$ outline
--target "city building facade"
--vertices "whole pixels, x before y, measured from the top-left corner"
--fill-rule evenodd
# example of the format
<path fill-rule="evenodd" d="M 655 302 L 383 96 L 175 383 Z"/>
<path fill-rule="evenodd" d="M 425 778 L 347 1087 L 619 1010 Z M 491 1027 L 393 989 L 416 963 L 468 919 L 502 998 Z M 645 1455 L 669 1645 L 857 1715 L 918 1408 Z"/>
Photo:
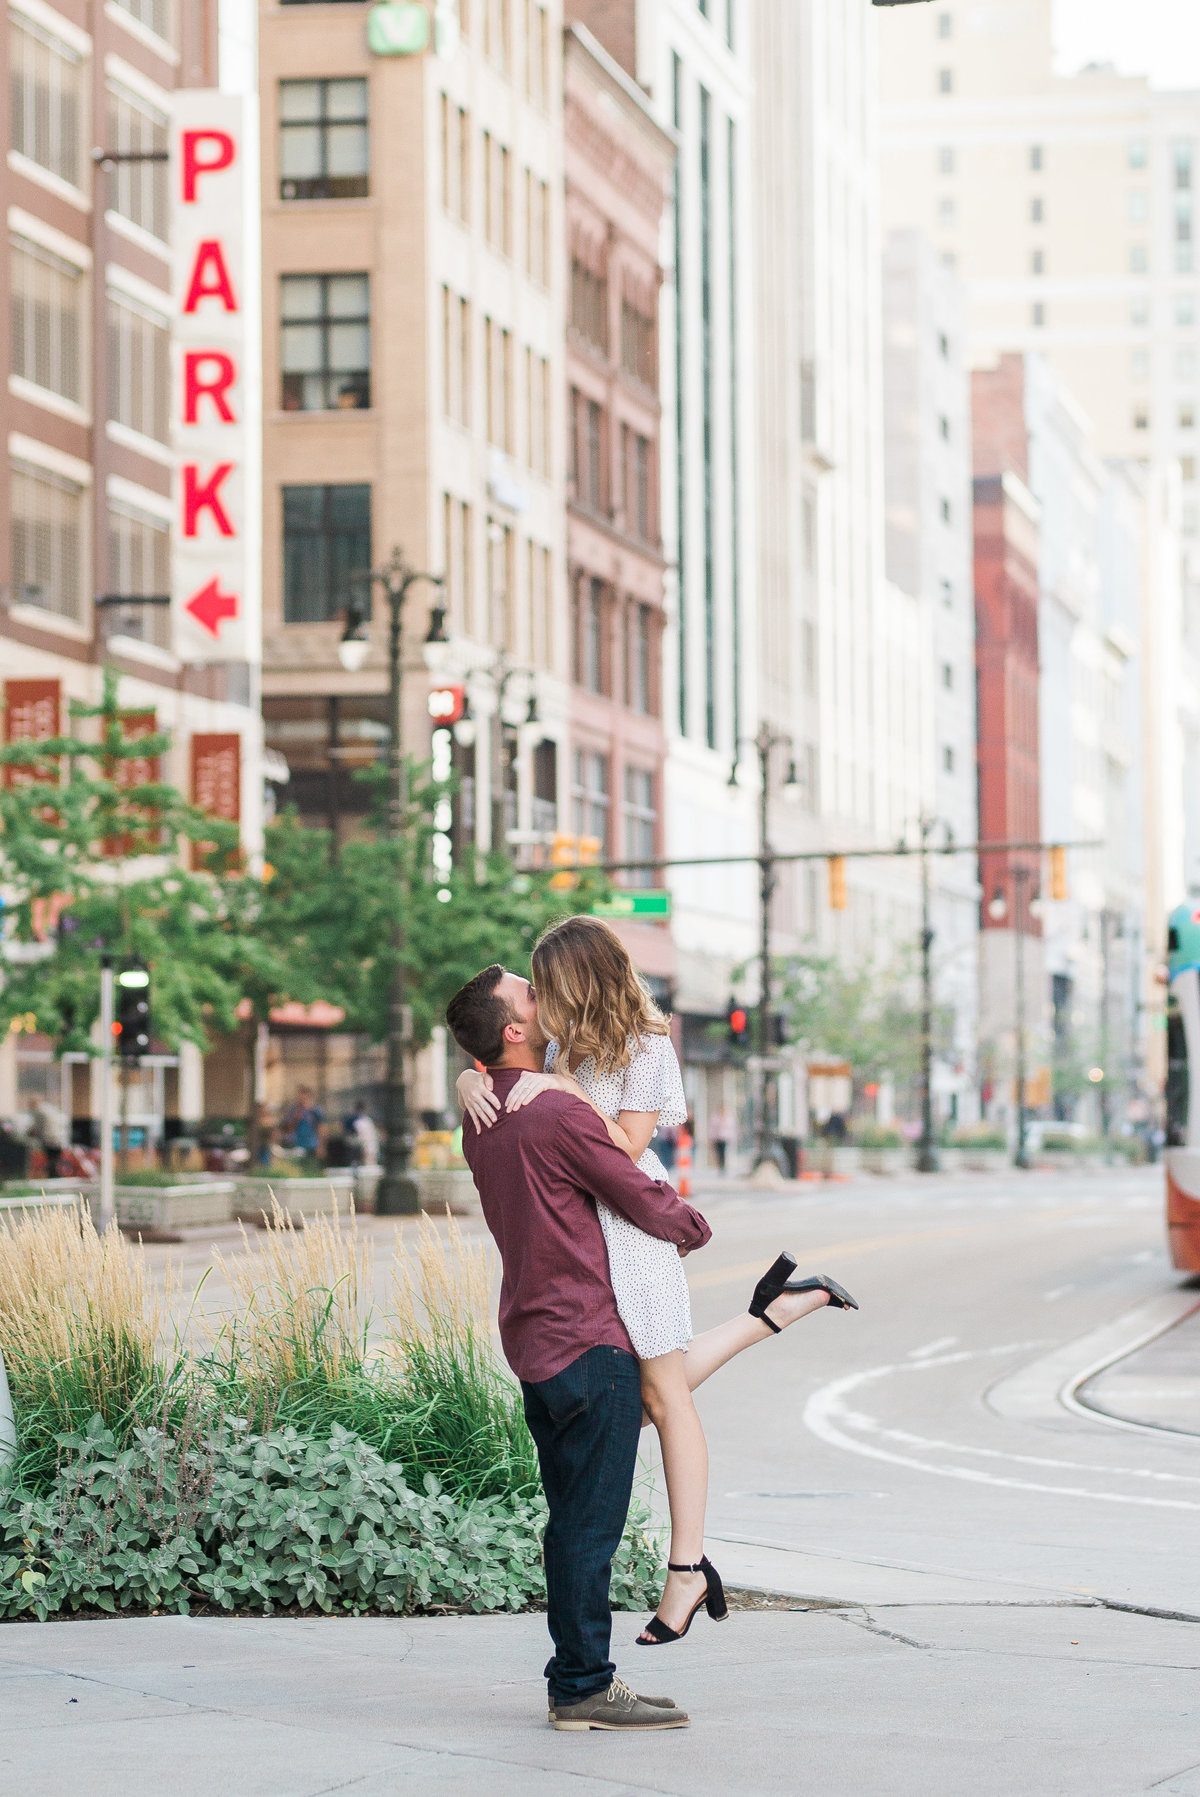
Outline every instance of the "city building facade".
<path fill-rule="evenodd" d="M 966 362 L 966 301 L 961 285 L 920 231 L 891 232 L 885 244 L 883 276 L 886 548 L 888 578 L 903 592 L 923 597 L 929 624 L 929 748 L 920 791 L 931 843 L 938 848 L 977 840 L 975 629 L 970 379 Z M 933 957 L 936 1005 L 950 1026 L 939 1034 L 934 1073 L 935 1114 L 940 1121 L 971 1121 L 977 1100 L 979 886 L 976 861 L 969 853 L 938 857 L 931 862 Z"/>
<path fill-rule="evenodd" d="M 369 580 L 398 546 L 412 569 L 444 577 L 444 588 L 415 584 L 404 615 L 402 739 L 407 752 L 457 776 L 458 793 L 443 848 L 506 846 L 523 853 L 571 826 L 570 625 L 566 588 L 565 290 L 561 9 L 556 0 L 501 7 L 482 0 L 439 8 L 429 48 L 412 55 L 372 51 L 363 6 L 261 3 L 259 14 L 262 115 L 264 316 L 264 712 L 266 743 L 291 775 L 283 792 L 305 819 L 340 835 L 361 825 L 368 801 L 354 770 L 376 758 L 388 732 L 387 609 L 375 585 L 366 662 L 349 673 L 337 652 L 350 606 L 368 608 Z M 438 606 L 444 607 L 440 684 L 461 691 L 455 728 L 433 730 L 423 649 Z M 417 1105 L 435 1113 L 446 1105 L 445 1064 L 438 1050 L 421 1058 Z"/>
<path fill-rule="evenodd" d="M 569 25 L 564 36 L 565 248 L 569 272 L 566 361 L 569 444 L 567 551 L 571 642 L 570 831 L 603 860 L 650 861 L 663 856 L 665 574 L 661 527 L 660 250 L 674 161 L 673 138 L 655 121 L 644 93 L 583 25 Z M 667 1004 L 673 999 L 674 954 L 669 919 L 614 920 L 640 970 Z M 617 883 L 638 890 L 663 887 L 662 873 L 647 869 L 620 872 Z"/>
<path fill-rule="evenodd" d="M 239 660 L 193 665 L 178 655 L 169 596 L 175 512 L 171 356 L 174 276 L 171 241 L 177 196 L 166 165 L 174 90 L 217 86 L 217 0 L 117 0 L 103 8 L 69 0 L 19 0 L 9 11 L 3 42 L 11 110 L 3 177 L 7 227 L 2 273 L 8 356 L 6 454 L 0 467 L 0 529 L 6 573 L 0 610 L 5 741 L 51 736 L 66 728 L 70 703 L 97 703 L 105 666 L 120 674 L 119 703 L 173 736 L 160 775 L 203 804 L 240 823 L 248 854 L 259 851 L 262 795 L 256 637 Z M 95 1137 L 100 1104 L 98 1074 L 81 1058 L 55 1062 L 50 1042 L 34 1033 L 8 1037 L 0 1050 L 0 1112 L 20 1117 L 39 1096 L 61 1106 L 80 1139 Z M 148 1055 L 134 1077 L 129 1116 L 156 1140 L 170 1123 L 190 1124 L 205 1112 L 205 1070 L 198 1050 Z M 219 1076 L 222 1051 L 209 1059 Z"/>

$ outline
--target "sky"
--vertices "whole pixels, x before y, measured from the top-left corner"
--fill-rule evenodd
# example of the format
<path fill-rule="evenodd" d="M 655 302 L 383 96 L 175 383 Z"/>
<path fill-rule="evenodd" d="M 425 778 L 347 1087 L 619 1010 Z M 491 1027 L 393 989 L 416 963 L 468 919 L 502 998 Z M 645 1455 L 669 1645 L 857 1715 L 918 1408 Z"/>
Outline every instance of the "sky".
<path fill-rule="evenodd" d="M 1200 3 L 1196 0 L 1055 0 L 1055 36 L 1060 73 L 1073 73 L 1090 61 L 1112 62 L 1123 74 L 1148 74 L 1154 86 L 1175 88 L 1200 86 Z"/>

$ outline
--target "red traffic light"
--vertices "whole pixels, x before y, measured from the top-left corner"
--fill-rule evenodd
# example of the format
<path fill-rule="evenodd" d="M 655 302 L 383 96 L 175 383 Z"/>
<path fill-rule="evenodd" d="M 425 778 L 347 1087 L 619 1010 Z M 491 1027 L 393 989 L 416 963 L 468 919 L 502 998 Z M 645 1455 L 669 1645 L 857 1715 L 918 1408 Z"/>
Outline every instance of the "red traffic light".
<path fill-rule="evenodd" d="M 465 685 L 452 684 L 433 688 L 430 692 L 428 700 L 429 715 L 436 726 L 445 726 L 455 723 L 463 717 L 466 707 Z"/>
<path fill-rule="evenodd" d="M 728 1020 L 730 1029 L 736 1034 L 743 1034 L 747 1026 L 747 1015 L 744 1009 L 736 1008 L 730 1011 Z"/>

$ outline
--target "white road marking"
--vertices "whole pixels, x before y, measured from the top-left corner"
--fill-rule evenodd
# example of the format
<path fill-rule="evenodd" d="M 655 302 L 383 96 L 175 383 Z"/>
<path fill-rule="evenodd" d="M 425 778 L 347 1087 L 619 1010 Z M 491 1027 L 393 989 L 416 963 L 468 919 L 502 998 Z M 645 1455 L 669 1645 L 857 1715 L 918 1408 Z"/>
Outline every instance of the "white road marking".
<path fill-rule="evenodd" d="M 910 1351 L 908 1358 L 912 1360 L 917 1360 L 940 1352 L 957 1344 L 959 1338 L 955 1336 L 947 1336 L 936 1340 L 922 1347 Z"/>
<path fill-rule="evenodd" d="M 1105 1502 L 1200 1512 L 1200 1501 L 1092 1490 L 1084 1487 L 1054 1485 L 990 1474 L 973 1468 L 941 1465 L 871 1444 L 846 1432 L 853 1428 L 887 1437 L 891 1433 L 873 1418 L 851 1409 L 844 1401 L 852 1391 L 896 1373 L 923 1371 L 931 1366 L 954 1364 L 1010 1353 L 1017 1347 L 1037 1344 L 1014 1344 L 1003 1347 L 962 1353 L 935 1360 L 885 1365 L 832 1381 L 812 1395 L 806 1406 L 803 1420 L 813 1433 L 829 1444 L 861 1456 L 943 1477 L 996 1487 Z M 975 1450 L 1013 1463 L 1044 1464 L 1033 1457 L 1006 1454 L 999 1450 Z M 913 1438 L 920 1447 L 961 1453 L 973 1451 L 959 1445 L 928 1442 Z M 1120 1469 L 1096 1468 L 1070 1461 L 1058 1463 L 1064 1470 L 1099 1471 L 1125 1476 Z"/>
<path fill-rule="evenodd" d="M 1072 1283 L 1053 1289 L 1043 1294 L 1046 1301 L 1053 1301 L 1077 1289 L 1075 1283 Z"/>

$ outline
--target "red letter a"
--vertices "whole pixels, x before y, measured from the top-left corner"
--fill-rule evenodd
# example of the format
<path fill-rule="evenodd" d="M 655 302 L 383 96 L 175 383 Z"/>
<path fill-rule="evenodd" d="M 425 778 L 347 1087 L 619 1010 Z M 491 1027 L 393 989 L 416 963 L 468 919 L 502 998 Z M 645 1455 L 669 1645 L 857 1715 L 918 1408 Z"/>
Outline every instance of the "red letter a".
<path fill-rule="evenodd" d="M 199 243 L 191 276 L 182 310 L 186 314 L 195 313 L 201 301 L 207 297 L 220 298 L 227 312 L 238 312 L 238 307 L 220 243 L 216 240 L 204 240 Z"/>

